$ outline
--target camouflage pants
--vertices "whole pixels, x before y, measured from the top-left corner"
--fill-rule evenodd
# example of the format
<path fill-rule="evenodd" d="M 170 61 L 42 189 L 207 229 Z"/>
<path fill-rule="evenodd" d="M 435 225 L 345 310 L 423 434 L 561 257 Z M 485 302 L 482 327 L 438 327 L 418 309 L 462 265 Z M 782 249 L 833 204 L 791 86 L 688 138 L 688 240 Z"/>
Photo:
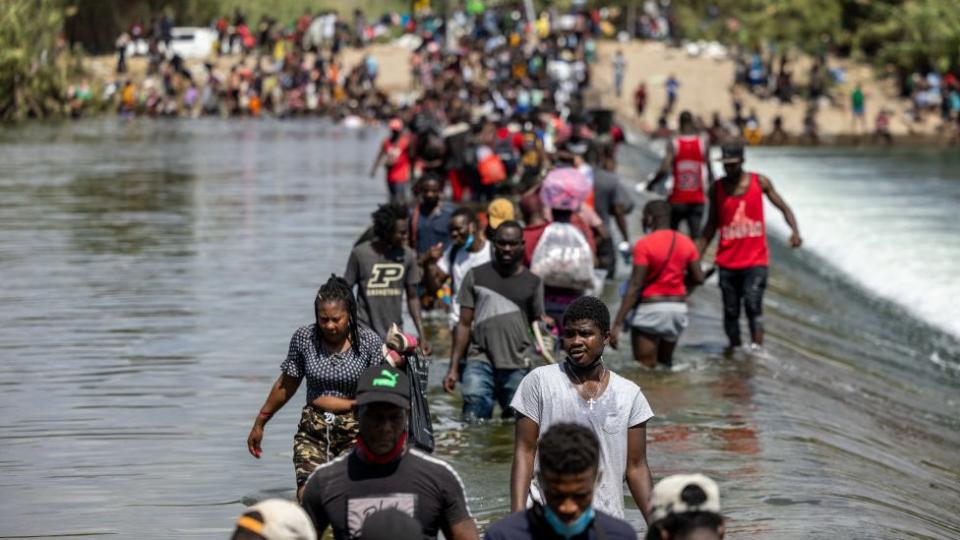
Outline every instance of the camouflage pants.
<path fill-rule="evenodd" d="M 352 413 L 336 415 L 322 411 L 308 404 L 303 410 L 298 430 L 294 438 L 293 451 L 293 460 L 298 488 L 305 484 L 310 474 L 316 467 L 337 457 L 352 447 L 357 436 L 359 424 Z"/>

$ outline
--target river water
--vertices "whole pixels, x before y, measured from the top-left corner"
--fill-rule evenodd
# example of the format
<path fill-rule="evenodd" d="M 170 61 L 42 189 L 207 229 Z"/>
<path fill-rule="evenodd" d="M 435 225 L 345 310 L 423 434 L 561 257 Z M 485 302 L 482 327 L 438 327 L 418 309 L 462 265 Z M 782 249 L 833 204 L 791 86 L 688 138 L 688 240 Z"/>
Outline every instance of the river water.
<path fill-rule="evenodd" d="M 385 194 L 380 182 L 366 176 L 381 133 L 347 130 L 318 121 L 181 121 L 108 119 L 57 125 L 33 125 L 0 131 L 0 375 L 0 538 L 112 535 L 123 538 L 225 538 L 245 504 L 271 496 L 292 497 L 291 442 L 303 397 L 299 395 L 268 425 L 261 461 L 246 454 L 245 437 L 298 325 L 310 322 L 314 290 L 332 272 L 341 272 L 350 247 Z M 941 152 L 751 150 L 751 164 L 770 176 L 796 209 L 808 243 L 799 252 L 785 249 L 778 215 L 770 213 L 772 262 L 767 303 L 768 355 L 723 357 L 719 296 L 714 282 L 693 295 L 690 327 L 677 354 L 682 370 L 645 373 L 617 351 L 607 355 L 612 368 L 641 384 L 658 417 L 650 425 L 649 455 L 654 477 L 699 470 L 719 480 L 732 538 L 960 538 L 960 347 L 957 305 L 960 262 L 955 216 L 960 198 L 957 158 Z M 482 525 L 507 512 L 512 426 L 499 424 L 463 428 L 457 421 L 458 401 L 437 388 L 445 362 L 434 364 L 430 399 L 439 433 L 438 455 L 451 461 L 464 478 L 472 509 Z M 642 178 L 653 164 L 643 152 L 623 150 L 623 173 Z M 628 517 L 641 529 L 639 512 L 628 509 Z M 605 295 L 615 305 L 613 285 Z"/>

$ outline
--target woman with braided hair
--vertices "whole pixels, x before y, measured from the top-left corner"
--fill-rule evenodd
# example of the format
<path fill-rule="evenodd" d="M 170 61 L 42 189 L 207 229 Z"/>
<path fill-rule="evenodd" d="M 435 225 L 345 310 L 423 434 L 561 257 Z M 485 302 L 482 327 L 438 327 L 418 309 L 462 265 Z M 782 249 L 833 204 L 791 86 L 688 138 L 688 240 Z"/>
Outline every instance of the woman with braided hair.
<path fill-rule="evenodd" d="M 359 324 L 357 304 L 349 284 L 341 277 L 332 275 L 319 290 L 314 303 L 315 323 L 298 328 L 292 336 L 287 356 L 281 365 L 281 371 L 258 415 L 248 437 L 248 450 L 256 458 L 260 459 L 263 430 L 266 423 L 296 392 L 305 377 L 307 382 L 307 404 L 303 409 L 298 431 L 294 438 L 294 462 L 299 499 L 303 486 L 313 469 L 347 450 L 357 437 L 358 425 L 353 413 L 357 380 L 365 368 L 383 363 L 385 349 L 382 339 L 374 332 Z"/>

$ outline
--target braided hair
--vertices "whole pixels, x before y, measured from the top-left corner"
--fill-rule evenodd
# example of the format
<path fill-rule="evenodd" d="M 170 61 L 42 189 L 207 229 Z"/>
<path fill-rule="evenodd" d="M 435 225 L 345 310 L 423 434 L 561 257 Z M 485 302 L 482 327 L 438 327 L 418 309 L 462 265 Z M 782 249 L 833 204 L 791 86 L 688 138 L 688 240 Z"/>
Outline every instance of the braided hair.
<path fill-rule="evenodd" d="M 339 301 L 343 303 L 348 313 L 348 329 L 351 346 L 355 352 L 359 351 L 359 328 L 357 303 L 352 288 L 344 278 L 332 274 L 326 283 L 320 287 L 314 302 L 315 316 L 323 302 Z M 317 321 L 315 334 L 319 348 L 321 338 L 319 320 Z"/>

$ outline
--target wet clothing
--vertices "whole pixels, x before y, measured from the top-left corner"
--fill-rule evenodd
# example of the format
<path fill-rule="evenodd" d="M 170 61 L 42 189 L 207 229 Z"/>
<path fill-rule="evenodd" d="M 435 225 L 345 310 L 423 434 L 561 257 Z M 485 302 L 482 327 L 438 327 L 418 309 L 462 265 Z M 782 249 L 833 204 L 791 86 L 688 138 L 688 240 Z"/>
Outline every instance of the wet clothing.
<path fill-rule="evenodd" d="M 719 284 L 722 295 L 724 318 L 724 330 L 731 344 L 741 344 L 739 322 L 740 311 L 742 305 L 746 313 L 751 336 L 755 331 L 763 329 L 762 312 L 762 301 L 767 282 L 768 268 L 764 266 L 757 266 L 741 269 L 729 269 L 721 267 L 718 272 Z"/>
<path fill-rule="evenodd" d="M 439 530 L 472 518 L 466 502 L 465 490 L 459 475 L 445 462 L 411 448 L 396 462 L 381 465 L 362 462 L 356 450 L 318 467 L 310 477 L 304 490 L 302 505 L 312 520 L 319 537 L 331 526 L 336 540 L 347 540 L 358 537 L 365 519 L 372 513 L 383 508 L 396 508 L 420 521 L 425 538 L 435 539 Z"/>
<path fill-rule="evenodd" d="M 685 296 L 687 292 L 684 280 L 688 264 L 699 259 L 696 247 L 691 239 L 681 233 L 671 230 L 657 230 L 637 241 L 633 251 L 633 265 L 646 267 L 646 271 L 641 298 L 648 298 L 656 296 Z"/>
<path fill-rule="evenodd" d="M 667 200 L 672 204 L 705 204 L 704 183 L 707 178 L 706 168 L 707 150 L 707 144 L 705 138 L 701 135 L 682 135 L 673 139 L 673 162 L 672 166 L 673 182 L 673 189 Z"/>
<path fill-rule="evenodd" d="M 688 233 L 691 239 L 698 239 L 702 231 L 704 210 L 704 203 L 697 203 L 695 204 L 675 204 L 671 205 L 671 215 L 670 217 L 671 229 L 678 231 L 682 223 L 686 224 Z"/>
<path fill-rule="evenodd" d="M 501 418 L 513 418 L 513 413 L 510 404 L 520 383 L 527 373 L 528 369 L 498 369 L 489 363 L 473 359 L 468 359 L 463 367 L 462 376 L 462 388 L 463 400 L 462 413 L 464 420 L 471 422 L 492 417 L 495 405 L 499 403 L 501 410 Z"/>
<path fill-rule="evenodd" d="M 543 516 L 542 508 L 535 507 L 511 514 L 495 522 L 488 527 L 483 540 L 564 540 L 564 537 L 557 535 L 549 525 Z M 595 511 L 595 515 L 592 525 L 582 534 L 568 540 L 600 540 L 604 538 L 608 540 L 636 540 L 637 532 L 626 522 L 599 511 Z M 597 529 L 602 530 L 602 537 L 598 534 Z"/>
<path fill-rule="evenodd" d="M 657 337 L 669 342 L 676 342 L 688 325 L 688 309 L 685 302 L 654 302 L 638 304 L 634 311 L 630 323 L 632 330 Z"/>
<path fill-rule="evenodd" d="M 365 241 L 354 247 L 350 254 L 344 274 L 344 278 L 351 287 L 357 285 L 358 314 L 360 322 L 382 337 L 386 335 L 390 324 L 395 323 L 402 328 L 402 303 L 406 287 L 418 284 L 422 276 L 413 250 L 405 246 L 390 249 L 386 254 L 380 254 L 374 249 L 372 241 Z"/>
<path fill-rule="evenodd" d="M 718 216 L 719 243 L 715 259 L 718 268 L 739 269 L 768 265 L 768 248 L 766 238 L 763 203 L 763 191 L 757 173 L 749 173 L 750 181 L 748 187 L 744 194 L 738 196 L 727 194 L 721 181 L 716 184 L 716 200 Z"/>
<path fill-rule="evenodd" d="M 543 281 L 524 267 L 518 275 L 502 276 L 490 262 L 469 271 L 464 278 L 458 297 L 461 307 L 474 309 L 474 318 L 467 358 L 487 362 L 499 369 L 517 369 L 528 368 L 536 354 L 530 328 L 533 321 L 542 318 L 544 311 Z"/>
<path fill-rule="evenodd" d="M 382 338 L 367 328 L 362 327 L 358 328 L 359 344 L 342 352 L 331 352 L 318 345 L 316 323 L 297 328 L 291 339 L 287 357 L 281 364 L 281 371 L 288 376 L 301 380 L 306 377 L 307 385 L 307 404 L 321 396 L 333 396 L 351 399 L 355 396 L 356 383 L 361 373 L 368 367 L 382 364 Z"/>
<path fill-rule="evenodd" d="M 540 435 L 544 434 L 552 425 L 562 422 L 574 422 L 592 429 L 600 441 L 600 463 L 601 477 L 594 493 L 593 504 L 596 509 L 621 519 L 624 514 L 623 488 L 627 459 L 627 429 L 641 425 L 654 415 L 645 397 L 637 385 L 611 371 L 607 387 L 591 404 L 580 396 L 561 362 L 536 368 L 521 382 L 511 404 L 516 412 L 532 420 L 538 425 Z M 535 474 L 530 496 L 537 502 L 543 502 Z"/>
<path fill-rule="evenodd" d="M 352 413 L 336 415 L 316 408 L 308 404 L 303 408 L 298 430 L 294 437 L 293 450 L 293 460 L 298 488 L 306 483 L 309 476 L 316 467 L 337 457 L 352 447 L 359 432 L 359 424 Z"/>

